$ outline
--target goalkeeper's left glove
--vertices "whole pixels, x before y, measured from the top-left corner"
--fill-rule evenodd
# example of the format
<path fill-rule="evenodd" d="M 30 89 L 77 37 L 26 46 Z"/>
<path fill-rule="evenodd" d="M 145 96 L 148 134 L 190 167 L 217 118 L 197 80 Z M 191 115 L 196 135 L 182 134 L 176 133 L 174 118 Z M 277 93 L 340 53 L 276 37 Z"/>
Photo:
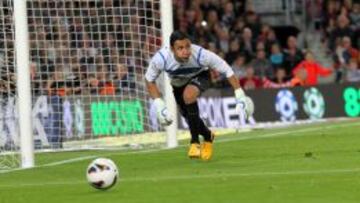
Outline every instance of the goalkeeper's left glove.
<path fill-rule="evenodd" d="M 168 126 L 173 122 L 173 120 L 171 116 L 168 111 L 167 106 L 166 108 L 165 104 L 161 98 L 156 98 L 154 101 L 154 103 L 157 109 L 157 116 L 159 120 L 161 125 Z"/>
<path fill-rule="evenodd" d="M 236 89 L 234 93 L 235 93 L 236 105 L 236 110 L 240 115 L 240 113 L 244 113 L 245 114 L 245 118 L 248 119 L 251 115 L 252 117 L 253 111 L 253 104 L 251 99 L 245 95 L 244 91 L 240 88 Z"/>

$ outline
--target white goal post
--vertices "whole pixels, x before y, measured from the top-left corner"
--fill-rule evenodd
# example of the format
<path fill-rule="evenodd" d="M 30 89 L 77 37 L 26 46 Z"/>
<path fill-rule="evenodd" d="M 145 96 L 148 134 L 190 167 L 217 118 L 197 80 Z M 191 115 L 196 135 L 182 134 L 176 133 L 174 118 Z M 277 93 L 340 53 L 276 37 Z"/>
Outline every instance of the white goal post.
<path fill-rule="evenodd" d="M 178 145 L 177 142 L 176 134 L 177 128 L 178 126 L 176 110 L 177 109 L 175 99 L 172 93 L 172 88 L 171 88 L 169 79 L 165 74 L 164 78 L 165 90 L 165 100 L 167 107 L 170 111 L 170 112 L 174 112 L 174 116 L 173 117 L 174 119 L 172 124 L 166 129 L 167 131 L 167 147 L 172 148 L 176 147 Z M 173 30 L 173 19 L 172 4 L 172 0 L 161 0 L 161 10 L 162 34 L 163 44 L 165 45 L 169 45 L 169 38 Z"/>
<path fill-rule="evenodd" d="M 83 149 L 120 147 L 124 146 L 137 147 L 143 143 L 158 144 L 170 148 L 177 147 L 177 110 L 169 80 L 164 74 L 162 78 L 162 90 L 165 102 L 175 118 L 173 124 L 165 129 L 158 123 L 152 102 L 145 87 L 144 76 L 149 60 L 160 47 L 168 44 L 170 35 L 173 30 L 172 0 L 123 0 L 119 1 L 107 0 L 5 0 L 0 2 L 0 68 L 9 77 L 0 78 L 0 90 L 5 93 L 0 96 L 1 105 L 0 112 L 0 170 L 18 167 L 26 168 L 35 166 L 35 152 L 43 150 Z"/>
<path fill-rule="evenodd" d="M 31 85 L 30 79 L 29 56 L 29 37 L 27 18 L 27 14 L 26 1 L 22 0 L 14 0 L 14 9 L 13 16 L 14 14 L 15 40 L 15 44 L 17 79 L 17 88 L 19 120 L 20 149 L 21 155 L 21 167 L 25 168 L 34 167 L 34 150 L 32 128 L 32 124 Z"/>

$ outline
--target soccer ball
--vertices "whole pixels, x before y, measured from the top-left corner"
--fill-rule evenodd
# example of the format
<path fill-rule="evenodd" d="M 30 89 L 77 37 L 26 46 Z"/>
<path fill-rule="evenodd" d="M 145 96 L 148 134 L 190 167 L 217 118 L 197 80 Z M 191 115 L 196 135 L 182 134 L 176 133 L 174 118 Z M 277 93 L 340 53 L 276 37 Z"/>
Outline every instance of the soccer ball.
<path fill-rule="evenodd" d="M 97 189 L 100 189 L 105 190 L 110 188 L 116 184 L 118 177 L 118 171 L 117 167 L 113 161 L 109 159 L 105 158 L 98 158 L 94 160 L 89 164 L 89 165 L 86 172 L 87 179 L 90 185 Z"/>

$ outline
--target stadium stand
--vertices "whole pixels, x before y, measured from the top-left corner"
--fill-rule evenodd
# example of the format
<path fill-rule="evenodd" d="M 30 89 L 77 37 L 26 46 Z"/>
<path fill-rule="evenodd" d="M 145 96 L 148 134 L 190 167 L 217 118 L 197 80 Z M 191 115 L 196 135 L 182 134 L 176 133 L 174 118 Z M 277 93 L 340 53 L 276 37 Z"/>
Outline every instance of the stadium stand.
<path fill-rule="evenodd" d="M 289 81 L 294 78 L 293 69 L 303 60 L 306 49 L 310 49 L 315 54 L 315 59 L 330 69 L 334 66 L 336 70 L 336 82 L 345 80 L 357 81 L 359 59 L 358 54 L 359 42 L 358 38 L 359 28 L 359 3 L 355 1 L 321 1 L 304 1 L 304 13 L 306 21 L 296 27 L 288 26 L 289 20 L 281 20 L 281 15 L 289 17 L 289 13 L 294 15 L 289 19 L 296 18 L 297 8 L 303 1 L 259 1 L 255 0 L 245 1 L 199 1 L 174 0 L 175 7 L 174 14 L 176 27 L 185 32 L 189 33 L 195 42 L 223 56 L 229 64 L 233 67 L 235 72 L 246 88 L 273 87 L 291 86 L 295 84 L 306 84 L 302 82 L 293 83 Z M 276 16 L 279 21 L 284 22 L 281 26 L 269 24 L 260 18 L 265 17 Z M 323 42 L 328 44 L 328 49 L 321 49 L 323 44 L 311 41 L 311 39 L 317 39 L 320 32 L 323 37 Z M 212 79 L 216 83 L 221 82 L 223 77 L 215 72 Z M 283 68 L 286 74 L 283 79 L 279 80 L 275 73 L 281 74 Z M 299 42 L 299 35 L 304 35 L 305 31 L 307 36 L 300 46 Z M 352 68 L 346 68 L 352 58 Z M 321 30 L 315 30 L 321 21 Z M 334 58 L 335 65 L 327 63 Z M 340 77 L 341 73 L 346 77 Z M 335 82 L 330 78 L 329 82 Z M 251 81 L 248 85 L 245 81 Z M 221 87 L 227 84 L 217 85 Z M 283 33 L 292 33 L 287 35 Z"/>

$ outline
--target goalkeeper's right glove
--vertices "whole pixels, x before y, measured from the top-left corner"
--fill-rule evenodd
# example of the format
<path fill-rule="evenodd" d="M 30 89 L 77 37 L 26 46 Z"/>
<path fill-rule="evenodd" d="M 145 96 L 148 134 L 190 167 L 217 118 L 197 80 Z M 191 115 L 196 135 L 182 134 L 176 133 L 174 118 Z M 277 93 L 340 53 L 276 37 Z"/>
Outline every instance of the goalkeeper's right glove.
<path fill-rule="evenodd" d="M 166 108 L 165 104 L 161 98 L 156 98 L 154 101 L 155 107 L 156 105 L 157 112 L 157 116 L 161 125 L 168 126 L 173 122 L 173 120 L 171 116 L 168 111 L 167 106 Z"/>
<path fill-rule="evenodd" d="M 237 88 L 239 89 L 236 89 L 234 93 L 235 93 L 236 105 L 236 111 L 239 113 L 244 113 L 246 119 L 248 119 L 254 112 L 254 106 L 253 102 L 250 97 L 247 97 L 244 92 L 241 88 Z"/>

